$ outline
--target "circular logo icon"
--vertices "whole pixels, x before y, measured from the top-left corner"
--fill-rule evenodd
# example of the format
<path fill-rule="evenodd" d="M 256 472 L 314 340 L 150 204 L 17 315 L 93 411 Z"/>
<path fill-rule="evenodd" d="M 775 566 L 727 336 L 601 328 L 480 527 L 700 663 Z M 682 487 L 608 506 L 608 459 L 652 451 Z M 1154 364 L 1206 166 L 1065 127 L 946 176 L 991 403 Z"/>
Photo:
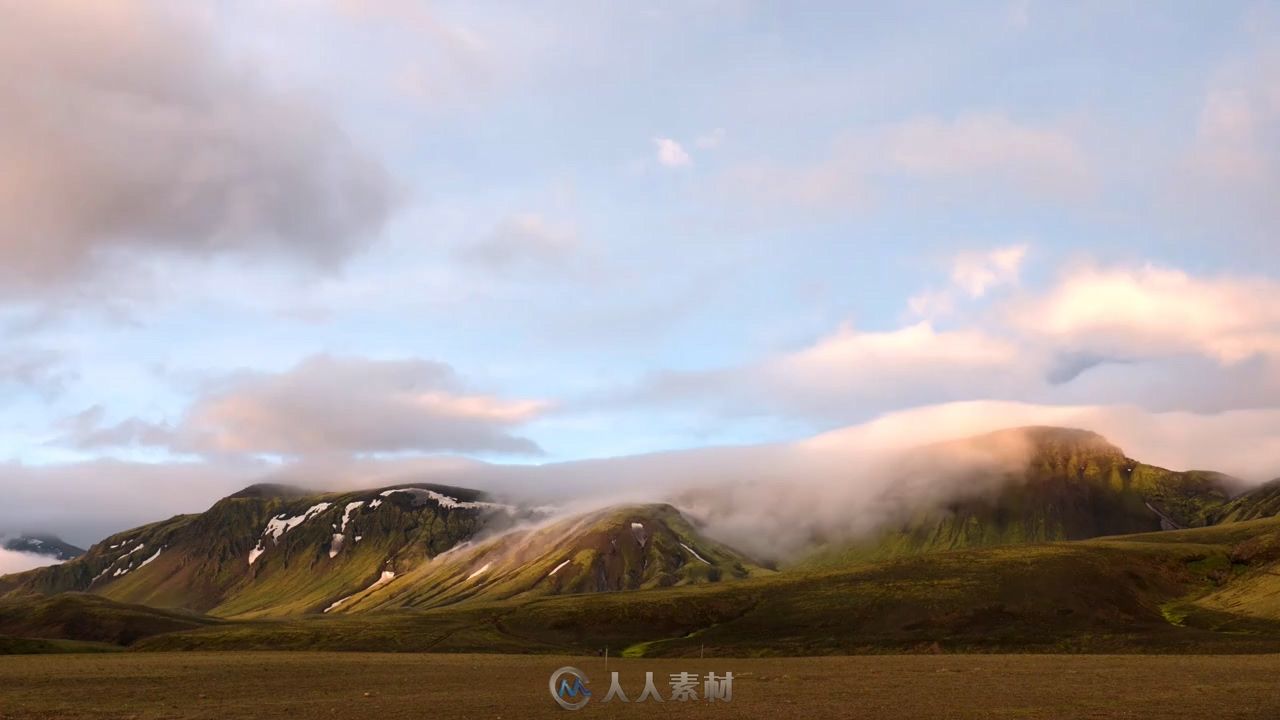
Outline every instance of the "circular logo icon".
<path fill-rule="evenodd" d="M 585 673 L 574 667 L 567 666 L 557 669 L 550 677 L 549 688 L 553 699 L 563 708 L 569 710 L 578 710 L 585 706 L 591 698 L 591 692 L 586 686 L 590 683 Z"/>

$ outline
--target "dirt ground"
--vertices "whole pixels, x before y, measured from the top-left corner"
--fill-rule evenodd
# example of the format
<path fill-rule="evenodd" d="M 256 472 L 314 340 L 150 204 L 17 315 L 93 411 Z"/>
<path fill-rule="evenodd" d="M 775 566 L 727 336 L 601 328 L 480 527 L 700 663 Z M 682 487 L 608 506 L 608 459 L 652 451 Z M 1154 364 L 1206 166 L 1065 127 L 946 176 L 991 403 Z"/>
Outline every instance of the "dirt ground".
<path fill-rule="evenodd" d="M 257 718 L 371 718 L 377 720 L 475 718 L 627 717 L 816 719 L 828 718 L 1244 718 L 1280 716 L 1280 656 L 1022 656 L 1010 655 L 872 656 L 788 659 L 610 660 L 631 703 L 601 703 L 611 683 L 602 658 L 487 655 L 226 652 L 205 654 L 131 653 L 0 657 L 0 718 L 203 718 L 226 720 Z M 658 690 L 669 699 L 671 673 L 734 673 L 732 701 L 706 703 L 701 680 L 697 686 L 698 701 L 636 703 L 648 671 L 654 672 Z M 551 672 L 568 664 L 586 672 L 593 698 L 582 710 L 570 712 L 555 705 L 548 688 Z"/>

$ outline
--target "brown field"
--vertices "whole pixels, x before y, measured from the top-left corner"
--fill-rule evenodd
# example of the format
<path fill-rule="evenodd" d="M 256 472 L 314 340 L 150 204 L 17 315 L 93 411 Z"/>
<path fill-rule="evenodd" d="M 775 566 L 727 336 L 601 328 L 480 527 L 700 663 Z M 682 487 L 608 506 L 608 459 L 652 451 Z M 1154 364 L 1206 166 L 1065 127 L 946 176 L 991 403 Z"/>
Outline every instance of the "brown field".
<path fill-rule="evenodd" d="M 822 718 L 1230 718 L 1276 717 L 1280 712 L 1280 656 L 919 655 L 773 659 L 610 660 L 634 702 L 647 669 L 654 672 L 665 695 L 665 675 L 678 671 L 735 673 L 733 703 L 600 704 L 609 682 L 601 658 L 480 655 L 228 652 L 203 654 L 143 653 L 0 657 L 0 718 L 203 718 L 226 720 L 249 718 L 374 718 L 378 720 L 474 718 L 626 717 L 815 719 Z M 558 708 L 546 688 L 551 670 L 571 663 L 588 673 L 596 700 L 575 714 Z"/>

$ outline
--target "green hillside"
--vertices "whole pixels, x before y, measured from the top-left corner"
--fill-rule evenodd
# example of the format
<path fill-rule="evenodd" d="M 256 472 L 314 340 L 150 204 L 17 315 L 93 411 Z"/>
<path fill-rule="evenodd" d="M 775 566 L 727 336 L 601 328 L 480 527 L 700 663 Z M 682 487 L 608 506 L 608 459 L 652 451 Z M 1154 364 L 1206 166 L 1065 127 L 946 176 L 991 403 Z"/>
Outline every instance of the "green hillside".
<path fill-rule="evenodd" d="M 1211 514 L 1211 522 L 1215 523 L 1234 522 L 1275 516 L 1280 513 L 1280 479 L 1276 479 L 1248 491 L 1234 498 L 1229 502 L 1215 509 Z"/>
<path fill-rule="evenodd" d="M 353 612 L 396 607 L 430 607 L 469 600 L 603 592 L 668 587 L 739 579 L 766 572 L 728 547 L 702 537 L 677 510 L 669 505 L 640 505 L 611 508 L 554 522 L 545 526 L 514 531 L 472 546 L 455 549 L 398 577 L 382 587 L 346 601 L 334 611 Z"/>

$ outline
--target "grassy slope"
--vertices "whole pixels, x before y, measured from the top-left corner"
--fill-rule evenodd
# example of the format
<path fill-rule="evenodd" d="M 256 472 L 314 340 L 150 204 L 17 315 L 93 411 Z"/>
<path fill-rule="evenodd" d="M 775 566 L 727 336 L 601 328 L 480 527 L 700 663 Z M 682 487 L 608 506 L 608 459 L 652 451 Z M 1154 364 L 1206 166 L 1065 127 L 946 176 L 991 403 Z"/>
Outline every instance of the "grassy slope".
<path fill-rule="evenodd" d="M 377 608 L 432 607 L 467 601 L 669 587 L 743 578 L 766 572 L 727 547 L 701 536 L 676 509 L 668 505 L 621 506 L 564 520 L 542 527 L 511 532 L 446 554 L 420 566 L 377 591 L 345 602 L 339 612 L 359 612 Z"/>
<path fill-rule="evenodd" d="M 19 639 L 64 640 L 117 645 L 127 645 L 154 635 L 208 626 L 217 623 L 212 618 L 120 603 L 96 596 L 76 593 L 65 593 L 48 597 L 36 596 L 7 598 L 0 602 L 0 635 L 7 636 L 10 643 L 16 643 Z M 51 649 L 65 647 L 65 643 L 51 643 Z"/>
<path fill-rule="evenodd" d="M 625 592 L 471 603 L 425 611 L 374 612 L 345 616 L 228 625 L 154 637 L 138 645 L 148 649 L 333 649 L 473 652 L 592 652 L 606 646 L 635 655 L 696 655 L 704 645 L 719 655 L 790 655 L 912 651 L 939 647 L 946 650 L 1243 652 L 1280 651 L 1280 616 L 1261 616 L 1227 628 L 1211 599 L 1220 592 L 1267 575 L 1269 559 L 1241 555 L 1250 545 L 1280 533 L 1280 520 L 1271 519 L 1218 527 L 1075 542 L 944 552 L 822 571 L 793 571 L 728 583 Z"/>

